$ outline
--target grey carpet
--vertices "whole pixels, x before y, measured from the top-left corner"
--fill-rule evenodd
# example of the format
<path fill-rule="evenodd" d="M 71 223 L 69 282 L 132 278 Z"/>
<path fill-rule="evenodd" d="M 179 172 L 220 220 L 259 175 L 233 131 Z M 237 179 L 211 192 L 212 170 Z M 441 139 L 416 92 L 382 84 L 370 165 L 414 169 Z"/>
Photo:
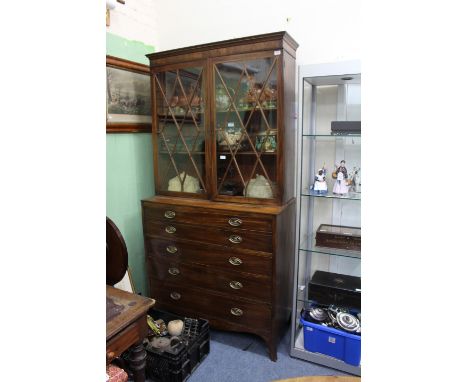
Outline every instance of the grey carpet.
<path fill-rule="evenodd" d="M 289 344 L 290 336 L 288 332 L 282 339 L 278 348 L 278 359 L 275 363 L 269 359 L 266 345 L 259 337 L 247 334 L 211 330 L 210 353 L 189 378 L 189 382 L 269 382 L 275 379 L 281 379 L 302 376 L 325 375 L 347 375 L 339 371 L 290 357 L 289 352 Z"/>

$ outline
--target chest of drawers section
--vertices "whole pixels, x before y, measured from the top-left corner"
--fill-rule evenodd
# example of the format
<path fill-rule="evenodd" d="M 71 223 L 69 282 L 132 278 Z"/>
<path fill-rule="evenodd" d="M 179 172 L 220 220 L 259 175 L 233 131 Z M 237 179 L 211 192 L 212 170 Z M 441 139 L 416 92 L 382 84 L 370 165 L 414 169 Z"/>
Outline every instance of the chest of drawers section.
<path fill-rule="evenodd" d="M 278 256 L 286 256 L 278 251 L 278 230 L 281 214 L 276 214 L 274 208 L 265 209 L 271 213 L 259 212 L 257 207 L 250 206 L 238 207 L 233 210 L 231 205 L 218 202 L 198 201 L 185 206 L 182 198 L 156 197 L 142 202 L 147 271 L 151 295 L 155 299 L 158 307 L 183 315 L 193 315 L 211 320 L 212 326 L 221 329 L 255 333 L 263 338 L 269 345 L 271 359 L 276 359 L 276 342 L 278 322 L 284 315 L 285 302 L 279 299 L 280 289 L 290 290 L 283 276 L 278 274 Z"/>

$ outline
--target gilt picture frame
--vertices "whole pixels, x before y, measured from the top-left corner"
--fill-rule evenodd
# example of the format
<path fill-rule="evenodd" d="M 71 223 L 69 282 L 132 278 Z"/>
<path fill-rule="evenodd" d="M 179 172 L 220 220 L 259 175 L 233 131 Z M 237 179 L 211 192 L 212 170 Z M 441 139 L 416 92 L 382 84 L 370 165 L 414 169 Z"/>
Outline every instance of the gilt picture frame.
<path fill-rule="evenodd" d="M 151 96 L 150 71 L 149 66 L 131 61 L 107 55 L 106 58 L 106 133 L 151 133 Z"/>

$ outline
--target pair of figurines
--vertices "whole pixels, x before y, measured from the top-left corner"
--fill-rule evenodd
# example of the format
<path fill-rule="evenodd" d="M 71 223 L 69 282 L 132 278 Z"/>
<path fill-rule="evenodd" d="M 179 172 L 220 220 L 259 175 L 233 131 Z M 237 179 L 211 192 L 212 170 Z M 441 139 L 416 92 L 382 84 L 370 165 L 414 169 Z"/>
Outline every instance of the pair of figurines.
<path fill-rule="evenodd" d="M 335 170 L 332 174 L 332 178 L 336 180 L 333 189 L 333 194 L 340 195 L 344 195 L 348 193 L 349 189 L 348 174 L 347 170 L 345 166 L 345 162 L 346 161 L 342 160 L 339 166 L 335 166 Z M 324 165 L 316 172 L 314 180 L 314 184 L 311 188 L 313 193 L 319 195 L 326 195 L 328 192 L 328 187 L 326 181 L 326 170 Z"/>

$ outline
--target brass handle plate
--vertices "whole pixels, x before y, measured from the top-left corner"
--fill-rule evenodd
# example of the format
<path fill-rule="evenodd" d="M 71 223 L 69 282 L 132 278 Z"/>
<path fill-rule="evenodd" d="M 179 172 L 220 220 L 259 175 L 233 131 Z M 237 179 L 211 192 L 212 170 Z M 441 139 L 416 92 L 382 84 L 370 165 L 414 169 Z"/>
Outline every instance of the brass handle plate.
<path fill-rule="evenodd" d="M 168 273 L 174 276 L 179 275 L 177 274 L 181 274 L 180 273 L 179 269 L 175 267 L 172 267 L 168 269 Z"/>
<path fill-rule="evenodd" d="M 243 262 L 240 258 L 234 257 L 230 257 L 229 259 L 229 263 L 235 266 L 241 265 Z"/>
<path fill-rule="evenodd" d="M 168 245 L 166 248 L 167 253 L 173 254 L 177 252 L 178 250 L 178 248 L 176 246 L 172 245 Z"/>
<path fill-rule="evenodd" d="M 242 242 L 242 237 L 238 235 L 230 235 L 229 237 L 229 241 L 234 244 L 238 244 Z"/>
<path fill-rule="evenodd" d="M 228 219 L 229 226 L 230 225 L 236 227 L 241 225 L 242 224 L 242 220 L 240 218 L 234 217 L 232 217 Z"/>
<path fill-rule="evenodd" d="M 176 232 L 176 228 L 172 226 L 166 226 L 165 229 L 166 232 L 170 234 L 172 234 Z"/>
<path fill-rule="evenodd" d="M 171 291 L 170 296 L 173 300 L 179 300 L 181 298 L 181 294 L 180 294 L 176 292 L 172 292 Z"/>
<path fill-rule="evenodd" d="M 175 211 L 170 210 L 166 210 L 168 211 L 165 211 L 164 216 L 169 219 L 173 219 L 176 215 Z"/>
<path fill-rule="evenodd" d="M 231 312 L 232 315 L 237 316 L 242 316 L 243 314 L 243 313 L 242 309 L 238 308 L 231 308 L 230 312 Z"/>
<path fill-rule="evenodd" d="M 241 282 L 237 281 L 231 281 L 229 284 L 229 286 L 233 289 L 237 289 L 235 290 L 243 288 L 243 286 Z"/>

